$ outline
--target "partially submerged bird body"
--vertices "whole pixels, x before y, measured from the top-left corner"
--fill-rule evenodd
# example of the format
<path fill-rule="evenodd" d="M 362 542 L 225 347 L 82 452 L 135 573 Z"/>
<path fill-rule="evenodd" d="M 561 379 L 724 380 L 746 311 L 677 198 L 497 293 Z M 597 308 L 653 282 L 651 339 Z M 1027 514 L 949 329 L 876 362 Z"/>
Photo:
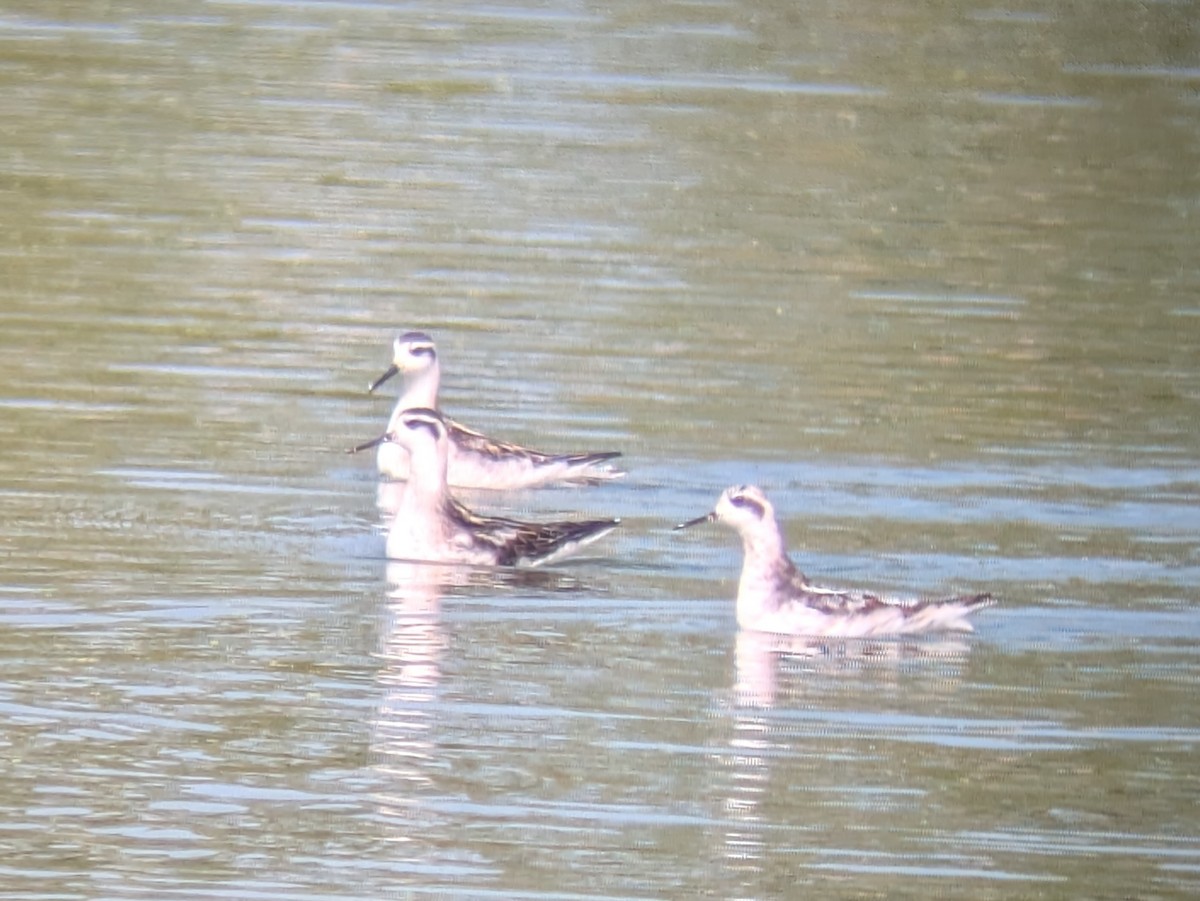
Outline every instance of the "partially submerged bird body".
<path fill-rule="evenodd" d="M 940 631 L 974 631 L 966 616 L 995 602 L 988 593 L 932 599 L 913 599 L 885 596 L 863 591 L 828 588 L 811 583 L 790 559 L 772 506 L 762 491 L 755 486 L 739 486 L 726 489 L 712 513 L 680 525 L 684 527 L 707 521 L 721 521 L 734 527 L 742 537 L 744 557 L 737 598 L 737 621 L 741 628 L 782 634 L 855 638 Z"/>
<path fill-rule="evenodd" d="M 966 615 L 994 602 L 988 594 L 960 596 L 935 599 L 910 599 L 879 595 L 871 592 L 830 588 L 813 584 L 791 563 L 789 573 L 781 566 L 768 576 L 750 569 L 748 563 L 739 581 L 737 612 L 739 627 L 763 631 L 799 635 L 839 637 L 865 637 L 889 634 L 898 635 L 937 631 L 974 631 Z"/>
<path fill-rule="evenodd" d="M 540 566 L 568 555 L 611 532 L 619 523 L 615 520 L 595 520 L 530 523 L 499 517 L 486 517 L 475 514 L 456 501 L 450 500 L 435 518 L 416 516 L 402 504 L 389 532 L 387 547 L 389 558 L 424 560 L 488 566 Z"/>
<path fill-rule="evenodd" d="M 412 471 L 399 500 L 387 537 L 388 558 L 484 566 L 539 566 L 561 558 L 610 533 L 620 522 L 615 519 L 529 523 L 501 517 L 486 517 L 475 514 L 450 495 L 446 479 L 448 432 L 442 415 L 430 409 L 412 409 L 395 416 L 396 427 L 379 440 L 403 446 L 410 456 Z"/>
<path fill-rule="evenodd" d="M 450 484 L 459 487 L 490 488 L 534 488 L 556 483 L 590 484 L 620 477 L 623 473 L 604 464 L 622 455 L 618 452 L 602 452 L 567 454 L 552 454 L 489 438 L 452 420 L 446 420 L 449 436 L 448 459 L 448 478 Z M 387 474 L 394 478 L 407 478 L 408 463 L 406 455 L 404 460 L 389 458 Z"/>
<path fill-rule="evenodd" d="M 610 465 L 610 461 L 620 456 L 619 452 L 554 454 L 492 439 L 445 417 L 448 440 L 447 481 L 451 486 L 466 488 L 514 489 L 538 487 L 555 483 L 593 483 L 617 478 L 625 474 Z M 417 408 L 436 409 L 440 380 L 440 366 L 434 341 L 424 332 L 409 332 L 396 337 L 393 347 L 393 364 L 369 387 L 372 392 L 397 373 L 403 375 L 404 387 L 387 426 L 387 432 L 395 432 L 401 415 L 407 410 Z M 378 444 L 377 467 L 381 474 L 399 480 L 409 480 L 411 467 L 408 452 L 396 442 Z"/>

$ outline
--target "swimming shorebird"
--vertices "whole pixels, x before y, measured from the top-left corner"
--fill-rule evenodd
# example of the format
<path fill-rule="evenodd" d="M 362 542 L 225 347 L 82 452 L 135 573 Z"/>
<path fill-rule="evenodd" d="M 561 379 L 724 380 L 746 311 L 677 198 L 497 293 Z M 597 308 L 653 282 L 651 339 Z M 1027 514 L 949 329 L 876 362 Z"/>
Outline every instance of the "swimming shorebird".
<path fill-rule="evenodd" d="M 707 522 L 721 521 L 737 530 L 742 538 L 744 558 L 737 594 L 737 622 L 744 629 L 793 635 L 841 637 L 864 637 L 940 631 L 973 631 L 966 615 L 995 602 L 989 593 L 934 599 L 908 599 L 889 597 L 863 591 L 828 588 L 812 584 L 790 559 L 773 508 L 761 489 L 751 485 L 726 488 L 712 512 L 676 526 L 676 530 Z"/>
<path fill-rule="evenodd" d="M 430 408 L 407 409 L 392 417 L 394 428 L 373 442 L 396 444 L 408 453 L 411 469 L 387 536 L 387 556 L 394 559 L 490 566 L 539 566 L 562 557 L 610 533 L 620 522 L 616 519 L 528 523 L 506 518 L 478 516 L 454 499 L 448 491 L 447 474 L 450 433 L 443 416 Z"/>
<path fill-rule="evenodd" d="M 447 418 L 445 424 L 448 434 L 448 483 L 463 488 L 514 489 L 536 487 L 558 482 L 589 484 L 619 477 L 625 474 L 607 463 L 620 456 L 619 452 L 554 454 L 492 439 Z M 387 426 L 388 433 L 396 431 L 399 417 L 410 408 L 436 409 L 440 378 L 440 367 L 436 347 L 430 336 L 422 332 L 407 332 L 394 339 L 392 365 L 367 389 L 372 393 L 396 374 L 403 375 L 404 387 Z M 377 467 L 381 474 L 403 480 L 408 478 L 410 469 L 407 451 L 397 442 L 378 444 Z"/>

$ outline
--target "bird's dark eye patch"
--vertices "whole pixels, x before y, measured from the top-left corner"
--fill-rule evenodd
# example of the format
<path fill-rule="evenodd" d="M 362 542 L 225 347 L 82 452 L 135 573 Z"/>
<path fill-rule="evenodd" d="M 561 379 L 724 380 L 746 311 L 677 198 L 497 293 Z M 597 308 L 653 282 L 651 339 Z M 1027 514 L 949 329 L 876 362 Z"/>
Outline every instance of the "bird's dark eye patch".
<path fill-rule="evenodd" d="M 436 358 L 436 351 L 434 345 L 416 345 L 409 348 L 410 355 L 417 357 L 426 356 L 424 357 Z"/>
<path fill-rule="evenodd" d="M 754 513 L 755 517 L 761 518 L 764 513 L 764 508 L 756 501 L 744 495 L 732 495 L 729 500 L 732 505 L 741 508 L 749 510 Z"/>
<path fill-rule="evenodd" d="M 439 422 L 422 419 L 411 419 L 405 421 L 405 426 L 410 430 L 415 431 L 421 429 L 426 429 L 435 439 L 439 437 Z"/>

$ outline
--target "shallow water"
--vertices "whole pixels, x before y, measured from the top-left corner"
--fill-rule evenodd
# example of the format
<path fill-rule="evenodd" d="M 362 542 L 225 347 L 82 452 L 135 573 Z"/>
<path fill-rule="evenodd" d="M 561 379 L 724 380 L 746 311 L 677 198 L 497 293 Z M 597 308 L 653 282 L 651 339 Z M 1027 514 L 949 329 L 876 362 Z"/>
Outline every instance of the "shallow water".
<path fill-rule="evenodd" d="M 0 894 L 7 898 L 780 897 L 807 891 L 838 897 L 1192 897 L 1200 888 L 1195 692 L 1200 676 L 1200 461 L 1196 214 L 1200 167 L 1194 4 L 1110 4 L 1100 16 L 1072 6 L 804 8 L 726 3 L 540 7 L 237 2 L 155 7 L 11 4 L 0 17 L 0 76 L 8 96 L 0 353 L 0 746 Z M 426 328 L 441 347 L 448 412 L 495 435 L 561 450 L 622 449 L 630 476 L 600 488 L 472 497 L 480 507 L 520 515 L 619 514 L 624 527 L 581 559 L 538 573 L 489 577 L 385 564 L 371 461 L 341 451 L 379 431 L 390 403 L 364 389 L 386 366 L 392 333 Z M 737 482 L 761 483 L 784 518 L 798 564 L 821 581 L 909 591 L 991 590 L 1003 599 L 966 638 L 814 645 L 737 632 L 732 606 L 739 557 L 734 536 L 716 528 L 670 533 Z"/>

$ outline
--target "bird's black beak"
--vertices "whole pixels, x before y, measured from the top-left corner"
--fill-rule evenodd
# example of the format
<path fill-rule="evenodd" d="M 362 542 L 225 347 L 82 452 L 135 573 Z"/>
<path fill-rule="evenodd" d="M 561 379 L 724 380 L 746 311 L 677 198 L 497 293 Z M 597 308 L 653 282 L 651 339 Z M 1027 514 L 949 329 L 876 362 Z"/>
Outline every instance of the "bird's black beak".
<path fill-rule="evenodd" d="M 353 454 L 376 447 L 390 440 L 392 436 L 391 432 L 387 432 L 375 438 L 353 447 L 347 450 L 346 453 Z"/>
<path fill-rule="evenodd" d="M 710 512 L 694 519 L 676 525 L 673 530 L 680 530 L 704 523 L 716 521 L 716 512 Z"/>
<path fill-rule="evenodd" d="M 377 379 L 369 386 L 368 393 L 373 393 L 374 391 L 399 372 L 399 367 L 393 364 Z"/>

